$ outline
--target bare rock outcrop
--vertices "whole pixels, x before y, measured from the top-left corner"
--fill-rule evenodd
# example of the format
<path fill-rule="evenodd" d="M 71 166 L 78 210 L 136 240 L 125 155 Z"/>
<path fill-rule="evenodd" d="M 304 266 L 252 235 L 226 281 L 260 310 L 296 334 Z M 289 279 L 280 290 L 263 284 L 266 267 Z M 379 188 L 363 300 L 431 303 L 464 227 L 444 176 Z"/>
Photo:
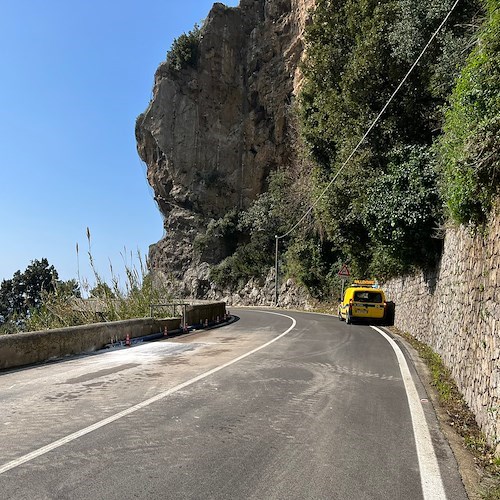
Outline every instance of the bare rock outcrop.
<path fill-rule="evenodd" d="M 219 219 L 232 209 L 246 209 L 256 197 L 266 189 L 266 179 L 272 170 L 289 163 L 291 151 L 288 138 L 289 110 L 300 83 L 299 62 L 303 53 L 303 32 L 314 0 L 241 0 L 239 7 L 230 8 L 220 3 L 215 3 L 201 30 L 197 60 L 195 66 L 173 71 L 166 62 L 161 64 L 156 72 L 152 99 L 146 111 L 138 117 L 136 128 L 137 147 L 140 156 L 147 165 L 147 176 L 164 219 L 165 234 L 162 240 L 150 247 L 149 263 L 152 269 L 161 271 L 176 279 L 182 279 L 189 269 L 195 269 L 205 262 L 211 265 L 220 261 L 229 253 L 222 243 L 218 248 L 206 248 L 202 256 L 193 253 L 193 238 L 205 232 L 209 220 Z"/>

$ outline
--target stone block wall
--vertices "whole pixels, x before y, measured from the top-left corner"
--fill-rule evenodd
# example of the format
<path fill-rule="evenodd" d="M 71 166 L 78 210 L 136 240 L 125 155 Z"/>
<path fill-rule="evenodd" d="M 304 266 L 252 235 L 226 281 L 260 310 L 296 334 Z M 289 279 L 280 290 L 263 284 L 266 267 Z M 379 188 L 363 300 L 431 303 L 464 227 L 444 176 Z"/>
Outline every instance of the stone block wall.
<path fill-rule="evenodd" d="M 419 340 L 431 346 L 442 358 L 444 363 L 450 370 L 467 403 L 476 416 L 478 423 L 496 452 L 500 456 L 500 209 L 491 217 L 485 234 L 473 234 L 466 228 L 449 229 L 446 233 L 442 258 L 438 268 L 434 271 L 392 280 L 384 285 L 388 298 L 396 303 L 396 317 L 395 326 L 411 334 Z"/>

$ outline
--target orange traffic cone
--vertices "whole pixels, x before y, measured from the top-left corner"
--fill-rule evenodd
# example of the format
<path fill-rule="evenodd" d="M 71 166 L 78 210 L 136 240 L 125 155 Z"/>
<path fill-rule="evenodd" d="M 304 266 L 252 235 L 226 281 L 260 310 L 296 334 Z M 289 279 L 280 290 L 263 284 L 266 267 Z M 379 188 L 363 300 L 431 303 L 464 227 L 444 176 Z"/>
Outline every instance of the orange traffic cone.
<path fill-rule="evenodd" d="M 130 341 L 130 337 L 128 333 L 127 332 L 125 343 L 126 346 L 130 347 L 131 343 Z"/>
<path fill-rule="evenodd" d="M 169 327 L 165 326 L 164 331 L 164 336 L 168 336 L 168 328 Z"/>

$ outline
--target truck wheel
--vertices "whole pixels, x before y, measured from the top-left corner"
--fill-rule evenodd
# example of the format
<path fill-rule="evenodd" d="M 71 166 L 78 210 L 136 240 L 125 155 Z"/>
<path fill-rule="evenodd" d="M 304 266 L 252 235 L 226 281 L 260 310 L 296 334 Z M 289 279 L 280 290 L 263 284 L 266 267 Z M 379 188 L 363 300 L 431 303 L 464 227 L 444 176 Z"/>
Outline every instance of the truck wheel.
<path fill-rule="evenodd" d="M 394 325 L 395 315 L 395 303 L 390 301 L 388 301 L 386 307 L 386 311 L 384 319 L 384 322 L 386 326 L 392 326 Z"/>

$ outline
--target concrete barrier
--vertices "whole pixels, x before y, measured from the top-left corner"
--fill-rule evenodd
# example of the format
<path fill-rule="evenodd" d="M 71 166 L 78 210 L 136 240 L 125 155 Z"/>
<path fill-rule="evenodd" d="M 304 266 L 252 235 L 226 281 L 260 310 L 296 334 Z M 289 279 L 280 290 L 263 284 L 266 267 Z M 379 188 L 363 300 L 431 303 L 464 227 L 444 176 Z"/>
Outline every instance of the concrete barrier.
<path fill-rule="evenodd" d="M 125 340 L 128 334 L 130 339 L 161 332 L 167 327 L 169 331 L 179 328 L 181 319 L 159 319 L 145 318 L 104 323 L 100 323 L 36 332 L 23 333 L 0 336 L 0 370 L 28 365 L 62 357 L 64 356 L 91 352 L 102 348 L 111 343 Z"/>
<path fill-rule="evenodd" d="M 113 322 L 99 323 L 44 331 L 23 333 L 7 335 L 0 335 L 0 370 L 24 366 L 72 355 L 91 352 L 101 349 L 107 345 L 126 340 L 127 336 L 131 339 L 164 332 L 166 327 L 170 333 L 183 327 L 185 321 L 186 326 L 201 325 L 206 319 L 210 324 L 216 322 L 217 318 L 222 319 L 226 311 L 226 304 L 222 302 L 191 305 L 185 305 L 185 318 L 156 319 L 152 318 L 135 319 Z"/>
<path fill-rule="evenodd" d="M 218 302 L 214 303 L 208 303 L 192 305 L 186 305 L 186 325 L 203 325 L 207 319 L 209 324 L 216 322 L 218 317 L 221 322 L 226 312 L 226 306 L 225 302 Z"/>

